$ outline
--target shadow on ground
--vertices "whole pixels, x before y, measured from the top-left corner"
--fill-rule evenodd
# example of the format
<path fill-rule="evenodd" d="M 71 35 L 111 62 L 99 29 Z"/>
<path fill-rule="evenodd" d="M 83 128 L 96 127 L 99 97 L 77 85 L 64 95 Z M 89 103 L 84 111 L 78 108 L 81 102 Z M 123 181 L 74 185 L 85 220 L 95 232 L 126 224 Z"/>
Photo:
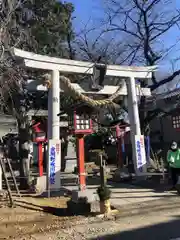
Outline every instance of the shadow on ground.
<path fill-rule="evenodd" d="M 51 214 L 55 216 L 62 216 L 64 217 L 69 216 L 73 216 L 68 210 L 67 208 L 53 207 L 49 206 L 45 206 L 38 204 L 31 203 L 26 201 L 20 200 L 16 200 L 15 205 L 16 203 L 16 206 L 22 207 L 29 210 L 41 211 L 45 213 Z"/>
<path fill-rule="evenodd" d="M 65 217 L 82 216 L 87 217 L 94 216 L 95 216 L 100 213 L 98 212 L 91 212 L 91 209 L 90 204 L 85 204 L 83 203 L 77 204 L 73 202 L 69 199 L 67 199 L 66 203 L 64 202 L 60 202 L 59 204 L 58 199 L 54 198 L 42 198 L 36 203 L 33 202 L 28 200 L 18 199 L 15 200 L 15 206 L 18 206 L 22 208 L 30 210 L 35 211 L 43 212 L 54 216 L 61 217 Z"/>
<path fill-rule="evenodd" d="M 180 239 L 180 227 L 179 229 L 180 223 L 180 216 L 176 216 L 177 219 L 164 223 L 162 223 L 146 227 L 128 231 L 122 231 L 118 233 L 95 238 L 91 238 L 91 240 L 172 240 L 177 238 Z"/>

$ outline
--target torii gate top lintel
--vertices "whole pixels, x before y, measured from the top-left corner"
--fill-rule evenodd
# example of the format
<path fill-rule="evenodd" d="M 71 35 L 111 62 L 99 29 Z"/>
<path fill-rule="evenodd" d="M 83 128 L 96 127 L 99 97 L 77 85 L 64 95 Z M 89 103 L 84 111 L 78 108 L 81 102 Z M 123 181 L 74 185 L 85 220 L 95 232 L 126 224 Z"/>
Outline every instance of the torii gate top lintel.
<path fill-rule="evenodd" d="M 26 67 L 42 69 L 49 70 L 58 70 L 61 72 L 76 73 L 89 74 L 93 74 L 93 69 L 94 63 L 82 61 L 78 61 L 66 59 L 51 57 L 43 55 L 41 55 L 14 48 L 13 51 L 14 56 L 23 59 L 24 63 Z M 130 66 L 108 65 L 107 67 L 107 71 L 106 75 L 108 76 L 125 77 L 146 78 L 151 78 L 152 76 L 152 72 L 156 70 L 157 66 L 144 67 Z"/>

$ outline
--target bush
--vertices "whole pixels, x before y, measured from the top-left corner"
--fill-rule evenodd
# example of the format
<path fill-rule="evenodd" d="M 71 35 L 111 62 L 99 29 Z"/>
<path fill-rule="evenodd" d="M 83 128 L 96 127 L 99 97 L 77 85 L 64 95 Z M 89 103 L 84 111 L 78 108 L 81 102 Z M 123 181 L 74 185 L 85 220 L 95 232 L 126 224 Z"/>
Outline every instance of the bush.
<path fill-rule="evenodd" d="M 111 190 L 107 187 L 98 187 L 97 192 L 98 195 L 101 202 L 102 201 L 109 200 L 111 196 Z"/>

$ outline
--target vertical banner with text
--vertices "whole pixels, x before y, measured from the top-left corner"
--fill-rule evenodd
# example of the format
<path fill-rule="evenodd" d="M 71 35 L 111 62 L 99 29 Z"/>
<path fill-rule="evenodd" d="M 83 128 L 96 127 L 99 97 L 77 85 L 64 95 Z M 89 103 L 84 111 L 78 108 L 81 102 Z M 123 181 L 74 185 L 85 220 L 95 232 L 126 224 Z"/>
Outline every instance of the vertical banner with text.
<path fill-rule="evenodd" d="M 49 140 L 48 145 L 48 170 L 47 187 L 49 191 L 54 190 L 59 190 L 61 186 L 60 178 L 61 162 L 61 141 L 59 140 Z"/>
<path fill-rule="evenodd" d="M 144 140 L 144 136 L 142 135 L 135 135 L 135 140 L 136 152 L 137 166 L 138 172 L 143 173 L 145 168 L 145 172 L 146 170 L 146 162 L 147 164 L 146 158 L 145 147 Z"/>

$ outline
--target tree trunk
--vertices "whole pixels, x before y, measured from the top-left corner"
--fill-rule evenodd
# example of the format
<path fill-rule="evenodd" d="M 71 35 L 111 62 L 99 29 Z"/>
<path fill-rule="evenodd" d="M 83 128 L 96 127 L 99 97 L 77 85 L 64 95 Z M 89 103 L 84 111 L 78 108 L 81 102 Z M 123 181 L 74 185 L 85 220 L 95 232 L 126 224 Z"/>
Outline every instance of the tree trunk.
<path fill-rule="evenodd" d="M 140 117 L 141 133 L 142 134 L 146 136 L 149 136 L 150 133 L 149 124 L 146 123 L 145 120 L 147 116 L 146 103 L 146 96 L 142 96 L 140 100 L 140 108 L 139 106 L 140 112 L 139 117 Z M 145 80 L 141 82 L 141 88 L 144 88 L 148 86 L 148 80 Z"/>
<path fill-rule="evenodd" d="M 29 134 L 27 121 L 27 117 L 23 117 L 25 118 L 20 120 L 22 121 L 18 121 L 19 135 L 19 149 L 20 167 L 20 188 L 24 190 L 30 189 L 29 188 L 31 183 L 30 180 L 30 168 L 29 149 Z"/>
<path fill-rule="evenodd" d="M 68 145 L 68 141 L 65 137 L 64 140 L 61 144 L 61 171 L 64 172 L 65 172 L 66 166 L 66 161 L 65 157 L 67 156 Z"/>

